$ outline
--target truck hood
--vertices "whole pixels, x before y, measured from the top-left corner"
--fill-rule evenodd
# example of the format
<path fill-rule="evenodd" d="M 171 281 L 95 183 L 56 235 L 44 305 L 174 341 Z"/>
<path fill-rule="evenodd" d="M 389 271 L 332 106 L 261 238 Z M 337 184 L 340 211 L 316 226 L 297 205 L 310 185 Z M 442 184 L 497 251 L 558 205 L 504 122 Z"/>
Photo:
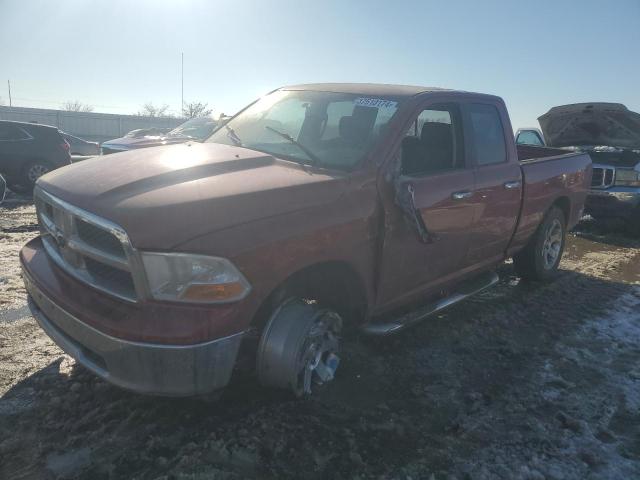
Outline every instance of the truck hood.
<path fill-rule="evenodd" d="M 538 119 L 547 144 L 552 147 L 587 146 L 605 146 L 621 148 L 640 149 L 640 114 L 629 110 L 623 104 L 609 103 L 582 103 L 553 107 Z"/>
<path fill-rule="evenodd" d="M 51 172 L 38 179 L 38 185 L 49 193 L 71 204 L 112 221 L 124 228 L 136 248 L 165 250 L 202 235 L 244 223 L 332 202 L 341 196 L 348 177 L 341 173 L 328 174 L 310 170 L 303 166 L 248 149 L 212 143 L 188 143 L 179 145 L 128 151 L 107 157 L 98 157 Z"/>

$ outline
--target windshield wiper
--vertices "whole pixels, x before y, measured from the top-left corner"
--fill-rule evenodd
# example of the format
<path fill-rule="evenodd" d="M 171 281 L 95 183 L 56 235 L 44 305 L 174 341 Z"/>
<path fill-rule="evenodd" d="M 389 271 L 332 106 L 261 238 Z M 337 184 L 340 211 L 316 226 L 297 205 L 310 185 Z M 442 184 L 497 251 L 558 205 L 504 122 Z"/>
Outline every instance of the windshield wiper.
<path fill-rule="evenodd" d="M 242 142 L 240 138 L 236 133 L 234 129 L 227 124 L 224 125 L 228 132 L 227 136 L 238 146 L 242 146 Z"/>
<path fill-rule="evenodd" d="M 280 136 L 291 143 L 295 145 L 309 157 L 313 164 L 317 165 L 321 163 L 321 160 L 312 152 L 306 147 L 300 143 L 288 134 L 277 130 L 269 126 L 265 126 L 265 129 L 269 130 Z"/>

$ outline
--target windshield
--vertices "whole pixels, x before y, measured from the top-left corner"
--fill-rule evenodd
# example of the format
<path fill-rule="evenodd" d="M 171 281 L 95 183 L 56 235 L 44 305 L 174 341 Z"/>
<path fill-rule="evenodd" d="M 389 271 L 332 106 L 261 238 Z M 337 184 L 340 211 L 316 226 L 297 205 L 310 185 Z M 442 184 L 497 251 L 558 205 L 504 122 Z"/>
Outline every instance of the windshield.
<path fill-rule="evenodd" d="M 207 141 L 231 145 L 238 145 L 302 163 L 317 164 L 328 168 L 349 169 L 357 163 L 384 132 L 386 126 L 397 110 L 398 101 L 388 98 L 370 98 L 363 95 L 312 91 L 286 91 L 282 90 L 263 97 L 214 133 Z"/>
<path fill-rule="evenodd" d="M 137 130 L 133 130 L 127 133 L 124 137 L 125 138 L 136 138 L 144 135 L 144 134 L 143 130 L 139 129 Z"/>
<path fill-rule="evenodd" d="M 200 140 L 206 139 L 213 131 L 217 125 L 216 121 L 209 117 L 197 117 L 189 120 L 169 132 L 167 135 L 171 137 L 173 136 L 188 137 Z"/>
<path fill-rule="evenodd" d="M 167 133 L 171 129 L 165 128 L 152 127 L 150 128 L 136 129 L 129 132 L 123 137 L 128 138 L 141 138 L 147 136 L 161 136 Z"/>

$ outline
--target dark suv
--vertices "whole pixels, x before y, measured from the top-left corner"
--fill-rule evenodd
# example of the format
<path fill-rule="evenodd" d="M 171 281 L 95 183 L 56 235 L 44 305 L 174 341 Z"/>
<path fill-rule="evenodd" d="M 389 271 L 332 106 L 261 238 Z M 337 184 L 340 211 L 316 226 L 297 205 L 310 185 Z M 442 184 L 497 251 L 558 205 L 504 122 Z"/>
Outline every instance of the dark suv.
<path fill-rule="evenodd" d="M 69 151 L 69 145 L 65 140 L 60 131 L 55 127 L 29 123 L 9 121 L 0 121 L 0 173 L 4 174 L 9 185 L 20 185 L 26 188 L 32 188 L 39 177 L 47 172 L 72 163 Z"/>

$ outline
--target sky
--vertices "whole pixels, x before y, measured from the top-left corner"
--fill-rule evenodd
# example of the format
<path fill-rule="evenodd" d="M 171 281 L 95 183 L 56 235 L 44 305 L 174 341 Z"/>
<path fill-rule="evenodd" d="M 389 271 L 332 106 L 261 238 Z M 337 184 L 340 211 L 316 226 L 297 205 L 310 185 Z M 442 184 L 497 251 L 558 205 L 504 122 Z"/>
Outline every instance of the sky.
<path fill-rule="evenodd" d="M 554 105 L 597 101 L 618 102 L 640 112 L 640 0 L 418 0 L 321 0 L 0 0 L 0 104 L 8 105 L 7 79 L 11 81 L 12 105 L 59 109 L 65 101 L 76 100 L 92 105 L 97 112 L 136 113 L 144 103 L 168 104 L 171 112 L 178 113 L 181 101 L 181 53 L 184 53 L 184 100 L 207 102 L 218 113 L 231 114 L 263 94 L 286 84 L 326 82 L 369 82 L 435 86 L 494 94 L 505 98 L 514 128 L 538 125 L 536 119 Z"/>

